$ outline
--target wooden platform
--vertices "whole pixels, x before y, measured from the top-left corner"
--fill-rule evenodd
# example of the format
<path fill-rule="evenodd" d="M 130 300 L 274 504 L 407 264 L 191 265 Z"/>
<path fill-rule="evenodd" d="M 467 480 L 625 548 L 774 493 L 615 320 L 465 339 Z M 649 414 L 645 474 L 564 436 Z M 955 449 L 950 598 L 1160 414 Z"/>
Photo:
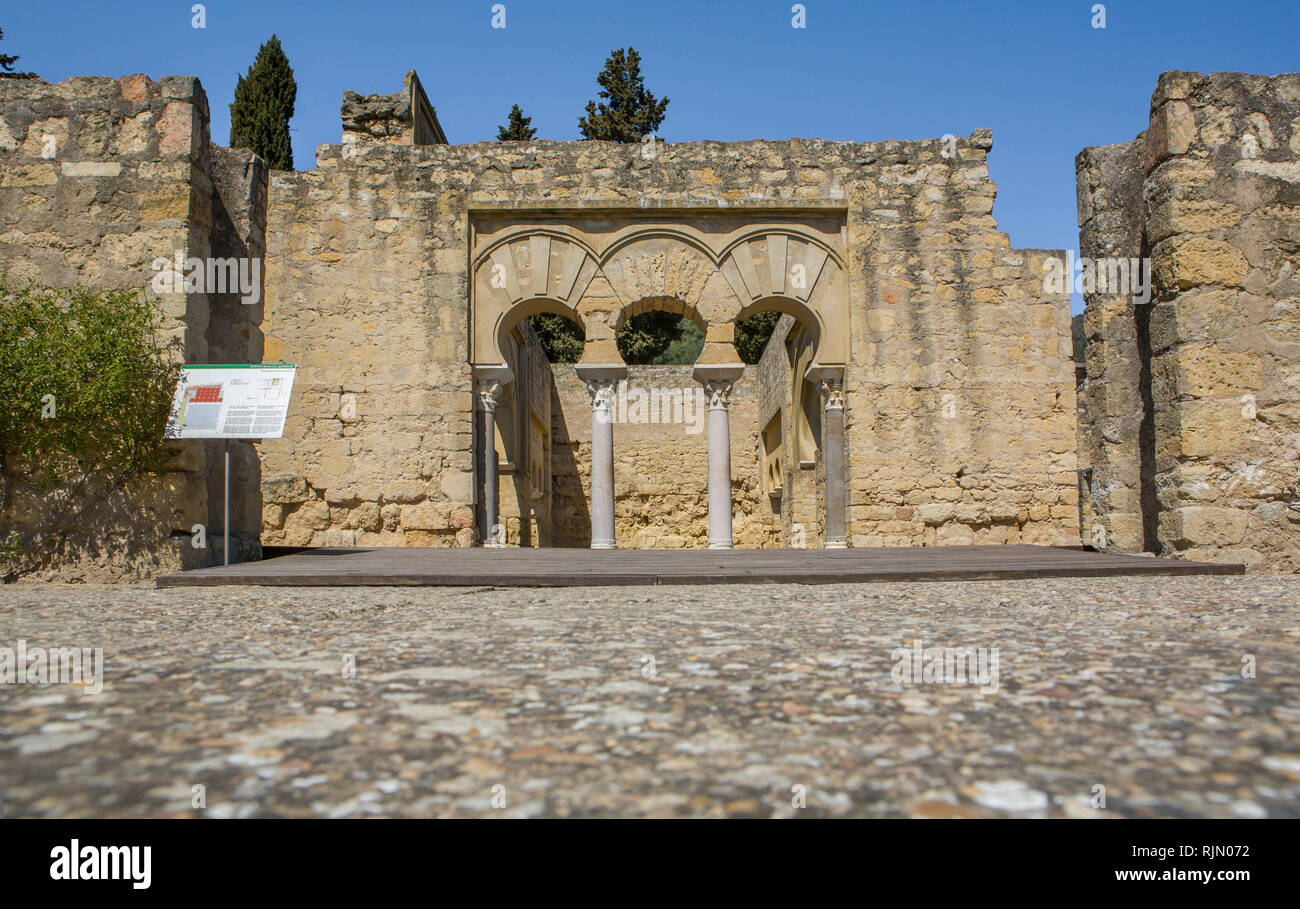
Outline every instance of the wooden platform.
<path fill-rule="evenodd" d="M 278 586 L 569 586 L 740 583 L 828 583 L 1164 575 L 1243 574 L 1244 565 L 1198 563 L 1030 545 L 824 550 L 819 549 L 655 550 L 380 548 L 316 548 L 255 562 L 183 572 L 157 578 L 157 586 L 267 585 Z"/>

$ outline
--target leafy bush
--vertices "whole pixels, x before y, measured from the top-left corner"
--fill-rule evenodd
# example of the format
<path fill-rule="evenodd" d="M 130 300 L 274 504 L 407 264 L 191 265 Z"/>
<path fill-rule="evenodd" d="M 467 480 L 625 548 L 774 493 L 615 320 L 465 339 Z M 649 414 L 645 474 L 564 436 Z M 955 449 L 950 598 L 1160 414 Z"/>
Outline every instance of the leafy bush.
<path fill-rule="evenodd" d="M 162 345 L 157 336 L 161 315 L 158 303 L 135 291 L 113 291 L 83 287 L 63 289 L 30 284 L 19 289 L 0 274 L 0 422 L 0 458 L 22 457 L 36 469 L 38 481 L 57 484 L 70 472 L 123 478 L 160 469 L 167 456 L 163 436 L 178 365 L 174 356 L 176 341 Z"/>
<path fill-rule="evenodd" d="M 659 362 L 658 358 L 682 335 L 681 323 L 688 320 L 677 314 L 662 310 L 651 310 L 628 318 L 616 334 L 616 345 L 625 362 L 631 365 L 643 365 Z"/>
<path fill-rule="evenodd" d="M 662 352 L 651 361 L 655 365 L 680 365 L 695 363 L 705 343 L 705 332 L 689 317 L 682 317 L 675 329 L 676 336 Z"/>

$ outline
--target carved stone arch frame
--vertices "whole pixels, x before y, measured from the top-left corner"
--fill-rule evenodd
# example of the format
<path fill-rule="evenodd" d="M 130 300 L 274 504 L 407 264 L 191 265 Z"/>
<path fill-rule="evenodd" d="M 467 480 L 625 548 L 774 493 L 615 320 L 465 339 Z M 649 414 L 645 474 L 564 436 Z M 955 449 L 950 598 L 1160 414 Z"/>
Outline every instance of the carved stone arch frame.
<path fill-rule="evenodd" d="M 589 336 L 589 330 L 577 304 L 597 271 L 595 251 L 571 232 L 557 228 L 533 228 L 513 232 L 494 241 L 475 257 L 471 271 L 469 324 L 471 365 L 477 370 L 505 366 L 505 343 L 511 332 L 522 320 L 538 313 L 551 312 L 573 319 Z M 542 269 L 533 267 L 544 262 Z"/>
<path fill-rule="evenodd" d="M 704 327 L 707 339 L 699 362 L 739 363 L 732 343 L 735 322 L 754 312 L 770 308 L 796 316 L 814 335 L 814 367 L 844 367 L 848 358 L 847 290 L 842 254 L 822 238 L 789 225 L 747 225 L 724 235 L 712 235 L 685 224 L 651 222 L 647 212 L 647 222 L 629 224 L 602 238 L 568 225 L 523 225 L 495 239 L 475 256 L 471 271 L 470 334 L 471 363 L 476 369 L 505 366 L 502 343 L 519 321 L 538 312 L 557 312 L 581 324 L 587 340 L 584 362 L 619 363 L 613 335 L 632 314 L 655 308 L 678 310 Z"/>

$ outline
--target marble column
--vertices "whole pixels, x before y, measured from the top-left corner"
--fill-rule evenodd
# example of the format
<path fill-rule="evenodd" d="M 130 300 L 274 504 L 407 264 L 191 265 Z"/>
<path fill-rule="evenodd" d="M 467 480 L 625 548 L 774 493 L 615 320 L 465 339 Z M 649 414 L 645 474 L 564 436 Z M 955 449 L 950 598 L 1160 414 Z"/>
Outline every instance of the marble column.
<path fill-rule="evenodd" d="M 588 393 L 592 400 L 592 449 L 591 504 L 592 549 L 616 550 L 614 491 L 613 436 L 614 411 L 617 385 L 617 378 L 590 378 L 585 380 Z"/>
<path fill-rule="evenodd" d="M 710 549 L 733 549 L 733 525 L 729 425 L 729 398 L 733 382 L 724 380 L 706 382 L 705 388 L 708 399 L 708 539 Z"/>
<path fill-rule="evenodd" d="M 823 437 L 822 444 L 825 462 L 825 495 L 826 517 L 824 549 L 842 549 L 847 547 L 846 509 L 845 444 L 844 394 L 842 377 L 825 377 L 821 378 L 820 387 L 825 399 L 823 421 Z"/>
<path fill-rule="evenodd" d="M 703 365 L 695 368 L 694 377 L 703 383 L 708 400 L 708 538 L 710 549 L 733 549 L 733 513 L 729 423 L 729 411 L 730 395 L 735 382 L 743 372 L 743 366 L 724 365 L 714 366 Z"/>
<path fill-rule="evenodd" d="M 483 488 L 483 500 L 481 538 L 485 547 L 496 548 L 504 545 L 504 534 L 499 523 L 498 461 L 495 443 L 495 410 L 503 384 L 498 378 L 486 378 L 478 381 L 478 394 L 481 413 L 480 472 Z"/>

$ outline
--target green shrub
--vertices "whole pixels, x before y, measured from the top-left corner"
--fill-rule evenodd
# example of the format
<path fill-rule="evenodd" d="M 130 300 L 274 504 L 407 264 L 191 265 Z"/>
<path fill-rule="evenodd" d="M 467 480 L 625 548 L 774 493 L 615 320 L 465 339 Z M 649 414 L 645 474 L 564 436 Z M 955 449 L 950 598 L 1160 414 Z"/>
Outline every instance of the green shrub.
<path fill-rule="evenodd" d="M 176 341 L 164 344 L 156 337 L 162 314 L 158 303 L 135 291 L 113 291 L 84 287 L 65 289 L 30 284 L 19 288 L 0 275 L 0 418 L 0 456 L 7 460 L 16 456 L 32 464 L 41 483 L 59 483 L 71 472 L 124 478 L 160 469 L 167 457 L 163 436 L 177 372 Z"/>
<path fill-rule="evenodd" d="M 693 364 L 699 356 L 705 342 L 705 333 L 694 321 L 687 317 L 682 317 L 674 329 L 676 336 L 661 353 L 650 362 L 655 365 L 676 365 Z"/>

